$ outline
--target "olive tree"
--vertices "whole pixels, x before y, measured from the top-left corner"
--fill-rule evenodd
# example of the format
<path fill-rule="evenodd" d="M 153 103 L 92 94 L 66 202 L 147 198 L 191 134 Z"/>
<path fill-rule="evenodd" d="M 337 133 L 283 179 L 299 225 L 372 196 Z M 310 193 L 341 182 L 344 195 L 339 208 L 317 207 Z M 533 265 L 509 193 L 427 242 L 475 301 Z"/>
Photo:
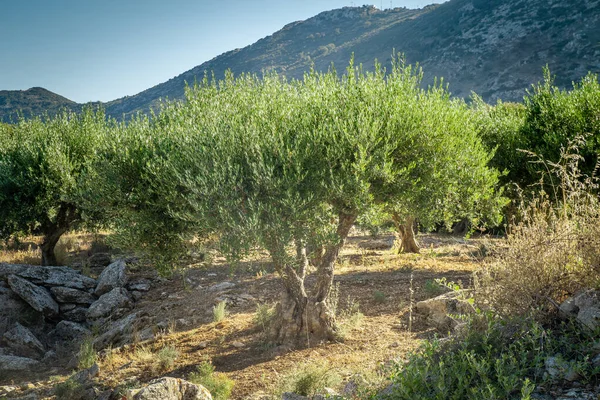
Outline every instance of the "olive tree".
<path fill-rule="evenodd" d="M 0 235 L 3 239 L 15 238 L 24 235 L 44 235 L 41 246 L 42 258 L 42 265 L 56 265 L 55 246 L 62 235 L 82 222 L 86 215 L 91 216 L 96 212 L 86 213 L 79 205 L 82 192 L 82 178 L 96 154 L 96 149 L 102 138 L 106 125 L 103 113 L 88 109 L 80 114 L 64 113 L 52 118 L 27 120 L 21 120 L 17 124 L 0 126 Z"/>
<path fill-rule="evenodd" d="M 420 75 L 398 62 L 388 73 L 378 65 L 373 72 L 365 72 L 351 64 L 343 77 L 334 72 L 306 74 L 303 80 L 289 82 L 275 75 L 234 77 L 229 73 L 221 83 L 207 80 L 186 92 L 187 102 L 169 104 L 150 123 L 147 138 L 132 141 L 133 148 L 125 152 L 132 160 L 108 166 L 112 177 L 127 176 L 118 170 L 129 165 L 139 165 L 138 181 L 122 193 L 130 198 L 131 220 L 122 226 L 145 242 L 155 233 L 160 244 L 168 231 L 183 240 L 194 235 L 218 235 L 223 252 L 235 261 L 257 247 L 266 249 L 283 282 L 284 294 L 278 306 L 273 332 L 277 341 L 311 342 L 336 336 L 336 323 L 329 302 L 337 257 L 351 228 L 359 216 L 381 206 L 397 207 L 403 199 L 425 196 L 414 191 L 422 184 L 433 184 L 460 169 L 473 170 L 470 163 L 449 168 L 450 172 L 429 176 L 420 176 L 436 170 L 430 166 L 443 146 L 433 146 L 429 133 L 437 122 L 421 117 L 433 94 L 420 88 Z M 463 140 L 459 134 L 454 150 L 460 149 L 485 161 L 486 156 L 476 142 Z M 309 260 L 314 260 L 316 271 L 312 287 L 307 282 Z M 481 190 L 487 194 L 494 182 L 492 173 Z M 141 233 L 137 226 L 160 226 L 161 232 L 151 230 Z M 437 196 L 438 201 L 453 200 L 459 196 L 447 192 L 445 197 Z M 435 134 L 451 136 L 457 133 L 441 129 Z M 447 145 L 452 139 L 439 140 Z M 151 217 L 152 223 L 140 221 Z M 453 208 L 438 205 L 440 210 Z"/>

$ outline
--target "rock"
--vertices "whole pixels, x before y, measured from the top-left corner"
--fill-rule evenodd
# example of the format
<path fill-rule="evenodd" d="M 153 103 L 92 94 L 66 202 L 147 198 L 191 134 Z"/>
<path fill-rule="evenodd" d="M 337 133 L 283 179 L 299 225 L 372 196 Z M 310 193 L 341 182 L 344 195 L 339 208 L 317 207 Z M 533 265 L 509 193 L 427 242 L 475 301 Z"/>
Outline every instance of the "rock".
<path fill-rule="evenodd" d="M 578 322 L 594 331 L 600 327 L 600 291 L 591 289 L 582 292 L 564 301 L 559 307 L 562 317 L 575 317 Z"/>
<path fill-rule="evenodd" d="M 236 286 L 234 283 L 225 281 L 211 286 L 206 290 L 211 291 L 222 291 L 230 289 Z"/>
<path fill-rule="evenodd" d="M 66 287 L 51 287 L 50 290 L 53 295 L 58 302 L 63 303 L 91 304 L 97 300 L 90 293 L 80 290 L 72 288 Z"/>
<path fill-rule="evenodd" d="M 92 255 L 88 258 L 88 265 L 92 268 L 102 268 L 106 267 L 111 264 L 112 260 L 111 254 L 109 253 L 101 252 L 103 253 L 96 253 Z"/>
<path fill-rule="evenodd" d="M 6 332 L 3 336 L 8 345 L 15 350 L 18 354 L 33 358 L 40 357 L 45 353 L 45 349 L 43 345 L 31 331 L 17 322 L 13 327 L 13 328 Z"/>
<path fill-rule="evenodd" d="M 96 296 L 100 296 L 113 290 L 116 288 L 122 288 L 127 283 L 128 277 L 126 273 L 126 264 L 124 260 L 121 259 L 114 262 L 104 269 L 98 278 L 98 282 L 95 291 Z"/>
<path fill-rule="evenodd" d="M 136 312 L 117 321 L 113 322 L 108 330 L 96 338 L 94 340 L 93 345 L 96 350 L 101 350 L 112 344 L 118 346 L 128 343 L 132 340 L 133 333 L 143 321 L 136 321 L 140 317 Z"/>
<path fill-rule="evenodd" d="M 41 361 L 44 366 L 47 367 L 54 364 L 58 361 L 58 357 L 56 352 L 53 350 L 49 350 L 51 351 L 46 352 Z"/>
<path fill-rule="evenodd" d="M 594 367 L 595 368 L 600 368 L 600 354 L 598 355 L 596 355 L 592 360 L 592 364 Z"/>
<path fill-rule="evenodd" d="M 16 386 L 12 386 L 8 385 L 6 386 L 0 386 L 0 396 L 5 396 L 12 392 L 13 392 L 19 388 Z"/>
<path fill-rule="evenodd" d="M 133 297 L 134 301 L 138 302 L 143 297 L 143 293 L 139 291 L 133 291 L 131 292 L 130 293 L 132 297 Z"/>
<path fill-rule="evenodd" d="M 161 378 L 151 381 L 149 385 L 142 389 L 133 396 L 133 400 L 212 400 L 212 396 L 208 390 L 202 386 L 194 384 L 185 380 L 168 377 Z"/>
<path fill-rule="evenodd" d="M 49 286 L 62 286 L 84 290 L 93 288 L 97 285 L 95 280 L 79 273 L 79 272 L 67 267 L 46 267 L 26 265 L 10 264 L 0 264 L 0 278 L 10 275 L 17 275 L 30 281 L 35 284 Z M 6 274 L 12 270 L 12 274 Z"/>
<path fill-rule="evenodd" d="M 571 382 L 578 380 L 580 377 L 578 373 L 574 371 L 571 365 L 566 361 L 559 357 L 548 357 L 545 361 L 545 368 L 547 373 L 551 378 L 556 379 L 564 379 Z"/>
<path fill-rule="evenodd" d="M 87 318 L 87 313 L 88 309 L 84 307 L 77 307 L 69 311 L 62 313 L 62 317 L 64 320 L 76 322 L 86 322 Z"/>
<path fill-rule="evenodd" d="M 28 371 L 39 368 L 42 365 L 37 361 L 29 358 L 21 357 L 6 355 L 0 355 L 0 372 L 11 372 Z"/>
<path fill-rule="evenodd" d="M 1 337 L 10 326 L 10 321 L 18 320 L 29 310 L 31 310 L 30 306 L 20 298 L 17 294 L 12 291 L 4 281 L 0 281 L 0 335 Z"/>
<path fill-rule="evenodd" d="M 238 341 L 234 341 L 232 344 L 233 347 L 238 348 L 238 349 L 243 348 L 245 347 L 244 343 Z"/>
<path fill-rule="evenodd" d="M 53 317 L 57 315 L 59 311 L 59 307 L 52 297 L 50 293 L 47 289 L 38 286 L 16 275 L 10 275 L 8 278 L 8 282 L 11 289 L 34 309 L 49 317 Z"/>
<path fill-rule="evenodd" d="M 150 281 L 149 281 L 145 279 L 141 279 L 134 282 L 130 282 L 127 286 L 129 290 L 136 291 L 146 292 L 150 290 L 151 286 Z"/>
<path fill-rule="evenodd" d="M 61 304 L 60 303 L 59 308 L 60 313 L 64 313 L 72 310 L 76 308 L 78 306 L 75 304 Z"/>
<path fill-rule="evenodd" d="M 114 391 L 109 389 L 99 393 L 95 400 L 109 400 L 111 399 Z"/>
<path fill-rule="evenodd" d="M 438 296 L 434 298 L 418 302 L 416 305 L 416 312 L 426 317 L 428 322 L 433 326 L 441 330 L 453 329 L 458 323 L 447 315 L 452 314 L 465 314 L 473 311 L 471 305 L 459 299 L 460 295 L 464 295 L 462 290 L 457 292 L 451 292 Z"/>
<path fill-rule="evenodd" d="M 78 372 L 71 377 L 70 379 L 83 385 L 90 381 L 99 375 L 100 369 L 97 363 L 95 363 L 90 367 Z"/>
<path fill-rule="evenodd" d="M 109 292 L 101 295 L 99 299 L 90 306 L 87 312 L 87 318 L 93 320 L 110 316 L 115 316 L 117 317 L 123 314 L 123 309 L 130 309 L 133 305 L 128 293 L 123 287 L 118 287 L 113 289 Z"/>
<path fill-rule="evenodd" d="M 77 341 L 81 340 L 86 337 L 91 336 L 91 331 L 82 325 L 75 322 L 67 321 L 64 320 L 59 322 L 53 332 L 54 335 L 57 339 L 65 341 Z"/>

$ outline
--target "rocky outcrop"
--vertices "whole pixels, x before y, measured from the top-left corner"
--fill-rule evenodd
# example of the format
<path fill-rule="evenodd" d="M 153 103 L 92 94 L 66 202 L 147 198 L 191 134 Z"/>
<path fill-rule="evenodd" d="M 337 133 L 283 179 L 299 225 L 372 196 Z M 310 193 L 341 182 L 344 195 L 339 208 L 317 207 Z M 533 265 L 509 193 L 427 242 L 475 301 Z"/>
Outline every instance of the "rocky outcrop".
<path fill-rule="evenodd" d="M 53 287 L 49 289 L 53 295 L 58 302 L 63 303 L 68 303 L 85 304 L 89 305 L 96 301 L 96 298 L 91 294 L 85 291 L 67 287 Z"/>
<path fill-rule="evenodd" d="M 67 267 L 43 267 L 27 265 L 13 264 L 0 264 L 0 279 L 6 279 L 10 275 L 16 275 L 38 285 L 51 287 L 56 286 L 61 286 L 84 290 L 93 288 L 97 285 L 95 280 Z"/>
<path fill-rule="evenodd" d="M 118 260 L 110 265 L 99 275 L 97 285 L 95 289 L 95 295 L 100 296 L 113 290 L 116 288 L 121 288 L 125 286 L 128 280 L 126 272 L 126 265 L 124 260 Z"/>
<path fill-rule="evenodd" d="M 40 362 L 29 358 L 7 355 L 0 355 L 0 372 L 11 372 L 28 371 L 32 370 L 37 369 L 41 366 Z"/>
<path fill-rule="evenodd" d="M 168 377 L 152 380 L 149 385 L 133 394 L 133 400 L 212 400 L 212 396 L 208 390 L 202 386 L 180 379 Z"/>
<path fill-rule="evenodd" d="M 8 278 L 8 283 L 11 289 L 35 310 L 40 312 L 49 317 L 54 317 L 58 315 L 59 311 L 59 305 L 53 298 L 50 293 L 46 288 L 35 285 L 27 280 L 16 275 L 10 275 Z"/>

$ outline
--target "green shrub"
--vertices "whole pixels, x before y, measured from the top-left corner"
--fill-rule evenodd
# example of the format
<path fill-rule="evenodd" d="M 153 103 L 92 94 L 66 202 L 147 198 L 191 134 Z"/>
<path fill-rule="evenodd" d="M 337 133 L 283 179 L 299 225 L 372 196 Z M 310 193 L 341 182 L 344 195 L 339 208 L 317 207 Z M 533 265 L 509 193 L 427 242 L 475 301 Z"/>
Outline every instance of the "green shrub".
<path fill-rule="evenodd" d="M 260 329 L 264 336 L 268 335 L 272 320 L 274 316 L 275 310 L 273 307 L 267 304 L 258 304 L 253 320 L 254 324 Z"/>
<path fill-rule="evenodd" d="M 411 355 L 408 362 L 403 365 L 397 365 L 392 375 L 392 392 L 386 395 L 379 394 L 378 398 L 399 400 L 404 399 L 526 399 L 537 385 L 550 384 L 544 376 L 545 362 L 548 357 L 560 357 L 566 366 L 579 374 L 584 382 L 596 382 L 600 375 L 598 368 L 594 369 L 590 361 L 595 336 L 572 324 L 562 324 L 549 328 L 544 328 L 538 323 L 526 320 L 503 321 L 488 315 L 475 317 L 470 323 L 466 334 L 443 342 L 438 341 L 426 342 L 419 351 Z M 556 382 L 560 381 L 565 376 L 556 376 Z"/>
<path fill-rule="evenodd" d="M 373 293 L 373 295 L 375 302 L 379 303 L 383 303 L 386 301 L 387 297 L 387 296 L 384 292 L 377 290 Z"/>
<path fill-rule="evenodd" d="M 214 367 L 211 363 L 206 361 L 197 366 L 197 371 L 192 373 L 188 376 L 188 380 L 193 383 L 202 385 L 210 392 L 214 400 L 224 400 L 229 399 L 234 384 L 233 380 L 229 379 L 225 374 L 221 373 L 215 372 Z"/>

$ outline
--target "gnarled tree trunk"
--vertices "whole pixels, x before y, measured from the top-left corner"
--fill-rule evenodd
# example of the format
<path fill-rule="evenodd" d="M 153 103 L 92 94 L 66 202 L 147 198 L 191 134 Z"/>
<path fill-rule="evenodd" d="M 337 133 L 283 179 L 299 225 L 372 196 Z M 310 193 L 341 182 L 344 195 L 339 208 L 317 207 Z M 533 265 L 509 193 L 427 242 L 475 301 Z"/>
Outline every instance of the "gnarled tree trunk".
<path fill-rule="evenodd" d="M 308 260 L 306 252 L 306 245 L 300 240 L 296 240 L 296 253 L 295 268 L 289 264 L 280 263 L 281 258 L 273 255 L 281 254 L 282 249 L 277 253 L 270 249 L 271 254 L 274 259 L 276 268 L 282 277 L 285 290 L 282 300 L 278 305 L 272 326 L 272 334 L 278 343 L 290 343 L 309 346 L 324 340 L 333 340 L 337 335 L 337 329 L 334 315 L 328 304 L 328 299 L 333 282 L 335 262 L 351 227 L 356 219 L 356 215 L 340 214 L 337 231 L 338 237 L 337 241 L 326 247 L 317 267 L 317 278 L 315 290 L 309 295 L 305 287 L 306 270 L 308 266 Z"/>
<path fill-rule="evenodd" d="M 413 227 L 415 220 L 411 217 L 407 217 L 406 219 L 402 219 L 398 214 L 394 214 L 392 218 L 396 227 L 398 235 L 398 243 L 399 241 L 398 250 L 399 253 L 420 253 L 420 248 L 416 241 L 414 232 Z"/>
<path fill-rule="evenodd" d="M 61 237 L 79 217 L 75 207 L 72 205 L 62 203 L 56 215 L 56 220 L 52 222 L 48 222 L 44 225 L 42 230 L 44 234 L 43 240 L 40 246 L 42 254 L 42 266 L 56 266 L 58 263 L 55 252 L 56 246 Z"/>

